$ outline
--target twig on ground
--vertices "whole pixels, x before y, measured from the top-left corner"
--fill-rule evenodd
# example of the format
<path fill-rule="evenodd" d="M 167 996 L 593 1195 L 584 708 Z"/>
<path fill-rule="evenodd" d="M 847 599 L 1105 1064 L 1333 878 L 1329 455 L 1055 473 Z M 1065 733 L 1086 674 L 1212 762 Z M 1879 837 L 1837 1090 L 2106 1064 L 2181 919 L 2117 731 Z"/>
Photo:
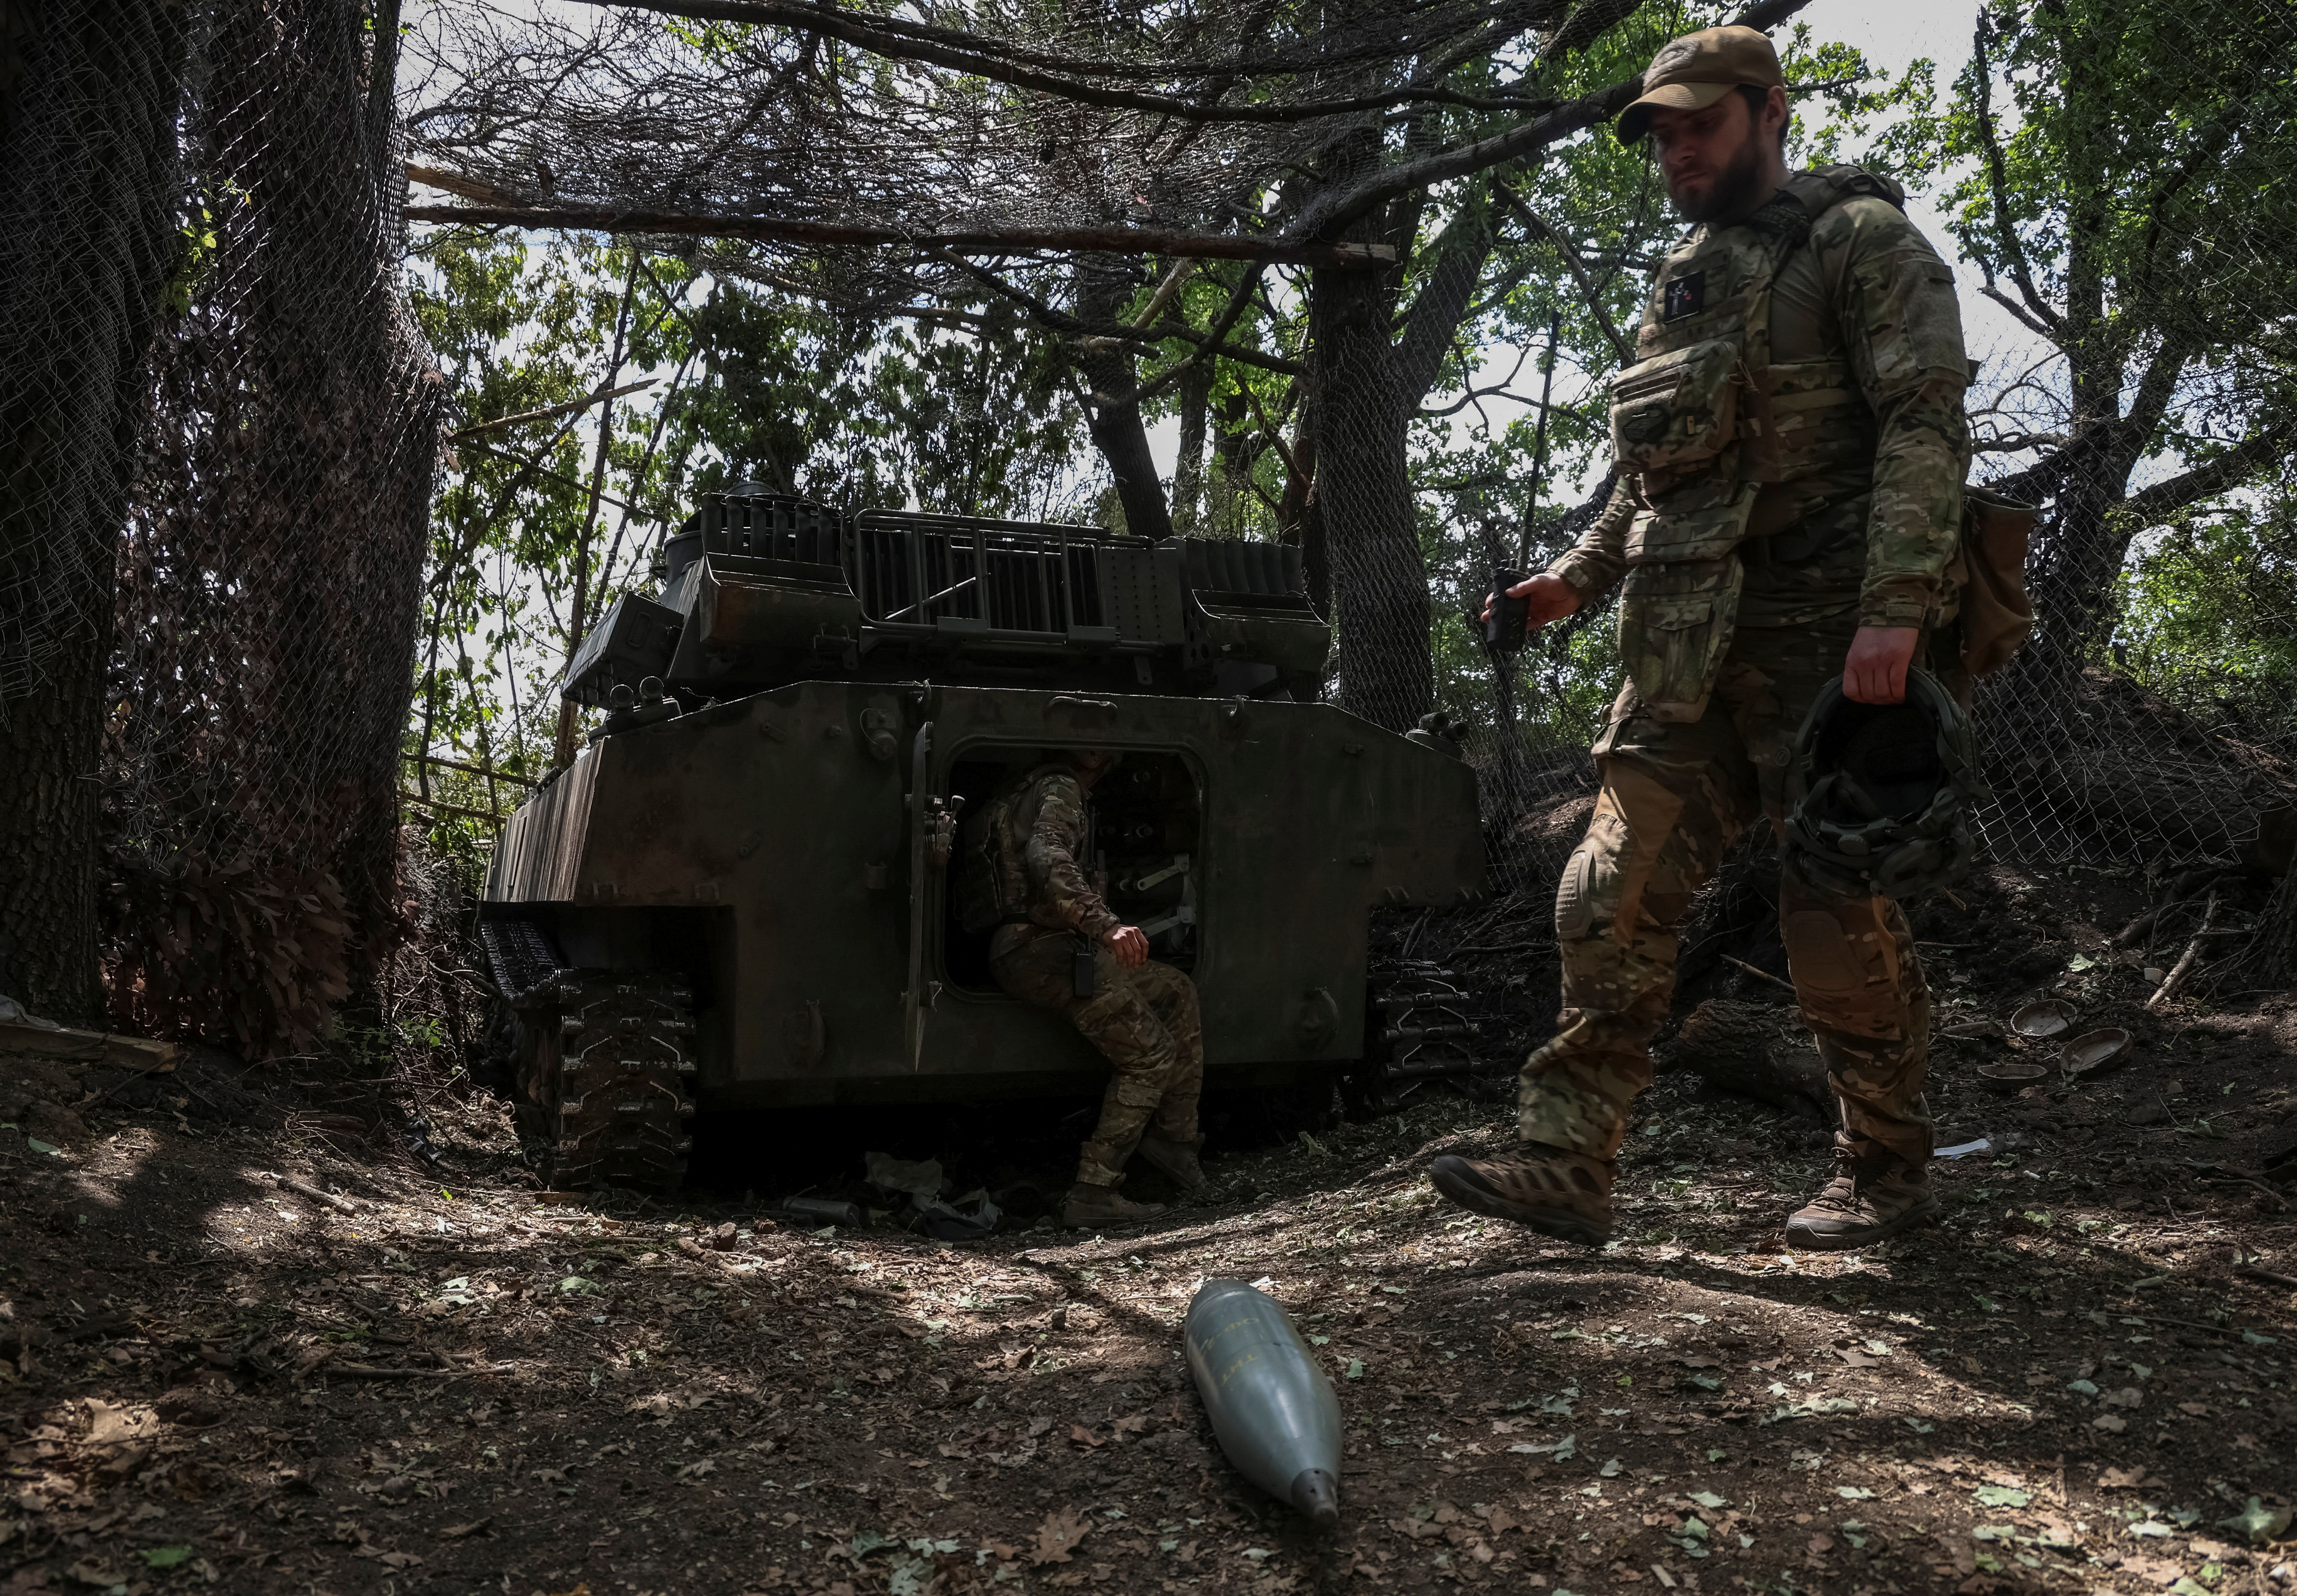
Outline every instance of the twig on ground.
<path fill-rule="evenodd" d="M 2203 1184 L 2244 1184 L 2254 1188 L 2276 1201 L 2285 1212 L 2291 1205 L 2285 1196 L 2271 1184 L 2258 1178 L 2227 1169 L 2221 1177 L 2200 1177 Z"/>
<path fill-rule="evenodd" d="M 423 1369 L 392 1366 L 376 1366 L 357 1363 L 334 1363 L 322 1366 L 317 1372 L 369 1378 L 447 1378 L 460 1371 L 448 1369 Z"/>
<path fill-rule="evenodd" d="M 2244 1263 L 2234 1267 L 2233 1273 L 2238 1277 L 2297 1289 L 2297 1278 Z"/>
<path fill-rule="evenodd" d="M 2194 967 L 2203 942 L 2210 934 L 2218 901 L 2218 894 L 2213 887 L 2209 896 L 2200 928 L 2190 941 L 2178 963 L 2155 993 L 2146 1000 L 2147 1011 L 2158 1013 L 2170 1002 Z"/>
<path fill-rule="evenodd" d="M 354 1200 L 328 1192 L 310 1183 L 291 1177 L 280 1176 L 277 1182 L 282 1186 L 345 1215 L 354 1215 L 360 1210 Z"/>
<path fill-rule="evenodd" d="M 2123 1312 L 2116 1309 L 2120 1317 L 2127 1318 L 2142 1319 L 2153 1323 L 2169 1325 L 2210 1332 L 2230 1337 L 2238 1337 L 2247 1333 L 2235 1327 L 2216 1325 L 2153 1315 Z"/>
<path fill-rule="evenodd" d="M 1791 982 L 1781 978 L 1746 961 L 1726 953 L 1720 956 L 1723 959 L 1759 978 L 1791 991 L 1795 990 Z"/>

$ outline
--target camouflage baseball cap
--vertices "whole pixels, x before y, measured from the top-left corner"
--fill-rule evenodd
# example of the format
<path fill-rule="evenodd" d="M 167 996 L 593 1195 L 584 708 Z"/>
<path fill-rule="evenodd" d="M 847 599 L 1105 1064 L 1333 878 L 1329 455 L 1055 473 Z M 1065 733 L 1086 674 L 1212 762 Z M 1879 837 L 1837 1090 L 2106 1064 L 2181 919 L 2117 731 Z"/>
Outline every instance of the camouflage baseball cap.
<path fill-rule="evenodd" d="M 1706 29 L 1672 40 L 1660 49 L 1642 78 L 1642 95 L 1621 111 L 1615 128 L 1620 142 L 1630 144 L 1644 137 L 1656 109 L 1700 110 L 1717 103 L 1739 86 L 1784 86 L 1784 78 L 1774 47 L 1766 34 L 1741 25 Z"/>

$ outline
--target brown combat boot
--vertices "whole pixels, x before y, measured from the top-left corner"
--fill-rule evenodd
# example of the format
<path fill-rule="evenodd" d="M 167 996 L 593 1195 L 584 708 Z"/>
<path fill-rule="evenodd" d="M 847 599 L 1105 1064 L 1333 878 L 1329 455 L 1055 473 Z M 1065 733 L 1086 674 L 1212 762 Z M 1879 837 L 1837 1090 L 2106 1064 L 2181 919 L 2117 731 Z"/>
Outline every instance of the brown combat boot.
<path fill-rule="evenodd" d="M 1187 1140 L 1170 1137 L 1153 1125 L 1144 1131 L 1135 1152 L 1188 1193 L 1195 1195 L 1203 1193 L 1211 1185 L 1199 1163 L 1199 1153 L 1205 1139 L 1201 1133 Z"/>
<path fill-rule="evenodd" d="M 1907 1230 L 1935 1222 L 1940 1207 L 1925 1168 L 1905 1166 L 1881 1151 L 1863 1155 L 1852 1147 L 1836 1146 L 1834 1174 L 1811 1203 L 1791 1214 L 1784 1232 L 1789 1246 L 1809 1250 L 1857 1250 Z"/>
<path fill-rule="evenodd" d="M 1092 1229 L 1140 1222 L 1165 1213 L 1163 1205 L 1135 1203 L 1123 1197 L 1112 1186 L 1099 1186 L 1079 1181 L 1069 1189 L 1061 1211 L 1061 1222 L 1068 1229 Z"/>
<path fill-rule="evenodd" d="M 1527 1141 L 1511 1153 L 1484 1160 L 1447 1154 L 1433 1161 L 1428 1177 L 1440 1193 L 1453 1203 L 1488 1216 L 1519 1222 L 1550 1236 L 1583 1246 L 1600 1246 L 1609 1240 L 1613 1224 L 1610 1197 L 1616 1171 L 1614 1163 L 1575 1154 L 1541 1143 Z"/>

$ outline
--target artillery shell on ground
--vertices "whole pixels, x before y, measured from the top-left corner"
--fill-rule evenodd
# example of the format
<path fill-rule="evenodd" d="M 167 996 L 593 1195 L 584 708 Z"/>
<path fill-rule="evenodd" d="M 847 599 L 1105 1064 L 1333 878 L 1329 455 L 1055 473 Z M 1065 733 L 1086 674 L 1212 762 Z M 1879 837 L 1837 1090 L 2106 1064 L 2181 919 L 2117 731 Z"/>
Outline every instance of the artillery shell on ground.
<path fill-rule="evenodd" d="M 1223 1451 L 1239 1472 L 1278 1499 L 1287 1501 L 1321 1527 L 1338 1524 L 1341 1445 L 1341 1419 L 1335 1390 L 1281 1307 L 1257 1289 L 1236 1280 L 1212 1280 L 1198 1289 L 1184 1324 L 1189 1362 Z"/>

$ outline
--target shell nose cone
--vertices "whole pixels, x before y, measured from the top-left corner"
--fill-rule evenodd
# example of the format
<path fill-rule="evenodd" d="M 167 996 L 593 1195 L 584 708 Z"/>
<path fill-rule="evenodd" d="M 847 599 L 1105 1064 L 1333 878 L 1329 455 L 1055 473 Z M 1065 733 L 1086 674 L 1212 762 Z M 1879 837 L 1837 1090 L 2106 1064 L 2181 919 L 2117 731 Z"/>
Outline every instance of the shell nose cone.
<path fill-rule="evenodd" d="M 1320 1528 L 1333 1528 L 1340 1519 L 1338 1483 L 1331 1474 L 1321 1468 L 1304 1470 L 1294 1478 L 1290 1489 L 1290 1500 L 1295 1508 Z"/>

